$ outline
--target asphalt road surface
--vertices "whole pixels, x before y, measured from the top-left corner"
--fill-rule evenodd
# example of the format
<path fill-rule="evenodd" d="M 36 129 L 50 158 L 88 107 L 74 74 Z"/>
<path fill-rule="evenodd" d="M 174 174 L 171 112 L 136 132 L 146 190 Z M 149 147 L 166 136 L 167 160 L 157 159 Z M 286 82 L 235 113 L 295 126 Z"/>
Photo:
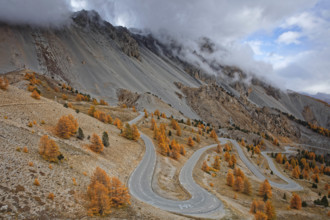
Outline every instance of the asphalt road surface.
<path fill-rule="evenodd" d="M 156 156 L 155 147 L 152 141 L 148 136 L 141 133 L 141 139 L 144 141 L 146 149 L 144 156 L 140 163 L 131 175 L 128 184 L 131 195 L 142 201 L 151 205 L 167 211 L 195 217 L 220 219 L 225 214 L 222 202 L 218 198 L 201 187 L 193 180 L 193 170 L 201 155 L 208 149 L 216 147 L 216 144 L 204 147 L 196 151 L 188 160 L 181 170 L 179 177 L 179 180 L 182 186 L 190 193 L 191 197 L 189 200 L 181 201 L 167 199 L 160 196 L 152 190 L 152 180 L 156 163 Z M 270 181 L 271 186 L 286 190 L 293 191 L 303 190 L 303 188 L 292 180 L 281 174 L 276 168 L 271 158 L 266 154 L 269 152 L 262 152 L 262 155 L 266 158 L 273 173 L 288 183 L 282 184 Z M 218 139 L 222 142 L 231 141 L 237 150 L 240 158 L 253 173 L 256 177 L 262 181 L 266 178 L 260 171 L 245 155 L 241 148 L 235 140 L 220 138 Z M 129 122 L 129 124 L 137 123 L 144 116 L 144 112 L 140 112 L 140 115 L 136 118 Z"/>
<path fill-rule="evenodd" d="M 183 167 L 180 173 L 179 180 L 183 187 L 190 193 L 191 197 L 189 200 L 181 201 L 172 200 L 161 197 L 153 191 L 151 185 L 156 162 L 156 156 L 155 147 L 153 144 L 151 139 L 142 133 L 141 134 L 141 139 L 145 142 L 146 150 L 143 159 L 131 175 L 128 183 L 130 192 L 133 196 L 142 201 L 151 205 L 167 211 L 196 217 L 207 218 L 213 218 L 218 219 L 224 215 L 223 203 L 215 196 L 195 183 L 192 175 L 194 167 L 202 154 L 205 151 L 216 146 L 217 145 L 211 145 L 198 150 L 192 155 Z M 141 117 L 141 113 L 138 120 L 132 119 L 135 124 Z"/>
<path fill-rule="evenodd" d="M 273 161 L 273 160 L 266 154 L 271 152 L 269 152 L 263 151 L 265 152 L 261 152 L 261 153 L 266 159 L 269 165 L 269 167 L 273 172 L 273 173 L 286 182 L 286 184 L 277 183 L 269 180 L 270 185 L 277 188 L 290 191 L 298 191 L 303 190 L 303 187 L 302 187 L 294 181 L 287 177 L 282 174 L 276 167 Z M 240 158 L 243 162 L 251 171 L 256 177 L 262 181 L 264 181 L 266 178 L 261 172 L 246 156 L 241 148 L 238 143 L 234 140 L 224 138 L 220 138 L 218 139 L 222 142 L 231 141 L 235 147 L 236 148 Z M 291 152 L 290 151 L 287 147 L 286 150 L 287 152 Z"/>

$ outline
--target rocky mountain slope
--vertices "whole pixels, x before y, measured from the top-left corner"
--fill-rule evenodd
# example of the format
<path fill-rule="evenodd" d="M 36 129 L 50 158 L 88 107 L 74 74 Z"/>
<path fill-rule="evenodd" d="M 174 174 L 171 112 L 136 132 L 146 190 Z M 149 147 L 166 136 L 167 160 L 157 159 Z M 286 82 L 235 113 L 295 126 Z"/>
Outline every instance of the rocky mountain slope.
<path fill-rule="evenodd" d="M 121 89 L 126 89 L 139 95 L 134 102 L 140 109 L 146 107 L 150 112 L 158 107 L 158 101 L 168 104 L 179 112 L 167 112 L 180 117 L 181 113 L 187 117 L 205 120 L 223 125 L 223 120 L 218 121 L 213 118 L 214 114 L 228 112 L 232 114 L 223 114 L 223 116 L 242 119 L 237 124 L 245 122 L 250 124 L 247 128 L 257 123 L 251 112 L 264 107 L 277 109 L 281 112 L 291 115 L 300 120 L 309 122 L 330 129 L 330 109 L 328 104 L 294 92 L 286 93 L 275 88 L 254 77 L 249 83 L 244 83 L 248 77 L 243 71 L 236 67 L 230 67 L 206 60 L 201 54 L 193 53 L 214 71 L 222 74 L 216 76 L 207 74 L 200 66 L 187 62 L 173 51 L 180 51 L 180 45 L 174 43 L 170 45 L 164 45 L 152 36 L 130 31 L 122 27 L 115 27 L 103 20 L 96 12 L 84 10 L 73 14 L 71 19 L 65 27 L 57 28 L 39 28 L 24 26 L 0 25 L 0 72 L 5 73 L 19 68 L 31 69 L 59 80 L 65 81 L 80 91 L 88 93 L 97 98 L 102 98 L 113 104 L 118 102 Z M 214 95 L 207 92 L 208 98 L 215 99 L 207 102 L 199 97 L 200 93 L 193 92 L 194 97 L 190 97 L 188 90 L 210 88 L 202 86 L 212 83 L 220 87 L 225 97 L 221 102 L 216 91 Z M 212 41 L 205 39 L 201 45 L 202 49 L 208 53 L 213 53 Z M 289 126 L 275 133 L 291 135 L 299 131 L 285 132 L 292 130 Z M 176 82 L 188 89 L 183 90 L 178 88 Z M 210 107 L 216 99 L 218 107 Z M 275 118 L 270 124 L 277 125 Z M 244 115 L 244 119 L 240 117 L 240 113 Z"/>

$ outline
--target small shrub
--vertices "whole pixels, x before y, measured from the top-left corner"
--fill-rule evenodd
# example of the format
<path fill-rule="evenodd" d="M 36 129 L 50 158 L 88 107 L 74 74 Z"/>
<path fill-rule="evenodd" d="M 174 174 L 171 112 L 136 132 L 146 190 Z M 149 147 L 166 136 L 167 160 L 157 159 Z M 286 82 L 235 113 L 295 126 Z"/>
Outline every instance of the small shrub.
<path fill-rule="evenodd" d="M 49 163 L 49 169 L 52 169 L 53 168 L 51 163 L 50 165 Z"/>
<path fill-rule="evenodd" d="M 55 197 L 53 193 L 49 193 L 48 197 L 46 198 L 53 200 L 54 200 L 54 196 Z"/>
<path fill-rule="evenodd" d="M 66 103 L 65 103 L 62 105 L 66 108 L 68 108 L 68 104 Z"/>
<path fill-rule="evenodd" d="M 17 152 L 21 152 L 21 148 L 19 147 L 17 147 L 16 150 Z"/>
<path fill-rule="evenodd" d="M 36 177 L 33 184 L 37 186 L 40 186 L 40 184 L 37 178 Z"/>
<path fill-rule="evenodd" d="M 45 123 L 44 119 L 43 121 L 42 119 L 41 124 L 44 125 Z"/>
<path fill-rule="evenodd" d="M 87 176 L 87 172 L 85 170 L 83 173 L 84 176 Z"/>
<path fill-rule="evenodd" d="M 307 207 L 307 205 L 306 201 L 303 201 L 302 203 L 302 207 Z"/>
<path fill-rule="evenodd" d="M 76 187 L 77 185 L 77 183 L 75 178 L 72 178 L 73 183 Z"/>
<path fill-rule="evenodd" d="M 79 113 L 80 112 L 79 109 L 74 110 L 77 112 L 75 113 Z"/>
<path fill-rule="evenodd" d="M 213 183 L 209 183 L 210 187 L 214 187 L 214 184 Z"/>
<path fill-rule="evenodd" d="M 6 90 L 8 89 L 9 82 L 7 78 L 5 77 L 1 78 L 0 79 L 0 89 L 5 91 Z"/>
<path fill-rule="evenodd" d="M 28 148 L 25 146 L 23 149 L 23 151 L 24 153 L 28 153 Z"/>
<path fill-rule="evenodd" d="M 39 100 L 40 98 L 40 94 L 36 91 L 38 90 L 33 90 L 33 91 L 31 95 L 32 98 Z"/>
<path fill-rule="evenodd" d="M 33 161 L 32 163 L 31 161 L 27 164 L 32 167 L 33 165 Z"/>
<path fill-rule="evenodd" d="M 67 95 L 63 94 L 62 93 L 62 98 L 63 100 L 67 100 L 68 99 Z"/>
<path fill-rule="evenodd" d="M 4 116 L 4 119 L 8 119 L 8 117 L 6 116 Z"/>
<path fill-rule="evenodd" d="M 28 127 L 33 127 L 33 123 L 31 122 L 29 122 L 28 125 Z"/>
<path fill-rule="evenodd" d="M 318 184 L 313 183 L 312 188 L 318 188 L 317 185 Z"/>

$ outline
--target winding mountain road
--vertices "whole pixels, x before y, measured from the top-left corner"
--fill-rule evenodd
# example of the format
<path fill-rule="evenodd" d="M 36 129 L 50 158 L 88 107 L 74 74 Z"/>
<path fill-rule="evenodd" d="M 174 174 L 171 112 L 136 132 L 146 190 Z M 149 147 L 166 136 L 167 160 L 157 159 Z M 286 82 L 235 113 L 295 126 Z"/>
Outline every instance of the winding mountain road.
<path fill-rule="evenodd" d="M 130 193 L 135 197 L 142 201 L 151 205 L 170 212 L 191 216 L 205 218 L 211 218 L 218 219 L 222 217 L 225 213 L 222 202 L 217 197 L 201 187 L 193 180 L 193 170 L 197 162 L 204 152 L 211 148 L 216 147 L 216 144 L 207 146 L 196 151 L 188 160 L 181 170 L 179 177 L 181 185 L 190 193 L 191 197 L 189 200 L 181 201 L 172 200 L 164 198 L 159 195 L 152 190 L 152 180 L 156 163 L 156 152 L 152 140 L 145 134 L 141 133 L 141 138 L 145 144 L 146 150 L 142 160 L 138 166 L 131 175 L 128 182 Z M 294 191 L 303 189 L 298 184 L 281 174 L 276 168 L 272 160 L 268 157 L 267 152 L 262 152 L 263 156 L 267 159 L 270 167 L 275 174 L 287 182 L 287 184 L 281 184 L 269 181 L 272 186 L 282 189 Z M 253 165 L 245 155 L 241 148 L 236 141 L 230 139 L 220 138 L 218 139 L 223 142 L 231 141 L 236 148 L 241 159 L 251 171 L 255 174 L 258 179 L 263 180 L 266 178 L 264 176 L 257 167 Z M 129 122 L 129 124 L 135 124 L 142 118 L 144 113 L 140 111 L 140 115 L 136 118 Z"/>
<path fill-rule="evenodd" d="M 278 188 L 283 190 L 294 191 L 298 191 L 303 190 L 303 187 L 302 187 L 294 181 L 287 177 L 282 174 L 276 167 L 273 161 L 267 154 L 272 152 L 263 151 L 265 152 L 261 152 L 261 153 L 266 159 L 269 165 L 269 167 L 273 172 L 273 173 L 286 182 L 288 182 L 285 184 L 277 183 L 269 180 L 270 186 Z M 219 138 L 220 141 L 223 142 L 229 141 L 232 142 L 236 149 L 238 153 L 240 158 L 243 162 L 251 171 L 256 177 L 262 181 L 266 179 L 266 178 L 256 166 L 248 159 L 239 145 L 235 140 L 224 138 Z M 286 147 L 286 151 L 282 153 L 284 153 L 289 151 Z"/>
<path fill-rule="evenodd" d="M 224 211 L 222 202 L 218 198 L 201 187 L 197 184 L 195 182 L 192 175 L 194 167 L 202 154 L 207 150 L 216 146 L 217 145 L 211 145 L 198 150 L 192 155 L 183 167 L 180 173 L 179 180 L 183 187 L 190 193 L 191 197 L 189 200 L 181 201 L 177 201 L 163 198 L 154 192 L 151 185 L 156 162 L 156 155 L 155 148 L 150 138 L 142 133 L 140 138 L 144 141 L 146 148 L 145 154 L 141 162 L 131 175 L 128 183 L 130 192 L 132 195 L 142 201 L 164 210 L 172 212 L 196 217 L 211 218 L 219 218 L 224 215 Z M 143 117 L 141 113 L 138 120 L 134 119 L 129 123 L 131 124 L 135 123 Z"/>

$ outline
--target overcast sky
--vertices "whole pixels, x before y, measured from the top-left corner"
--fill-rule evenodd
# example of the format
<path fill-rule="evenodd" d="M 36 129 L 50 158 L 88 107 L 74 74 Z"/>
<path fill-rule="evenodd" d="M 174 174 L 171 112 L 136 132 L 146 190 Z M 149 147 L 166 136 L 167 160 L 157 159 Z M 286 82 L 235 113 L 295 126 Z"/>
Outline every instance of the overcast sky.
<path fill-rule="evenodd" d="M 40 0 L 0 0 L 0 20 L 4 20 L 19 23 L 23 22 L 32 24 L 47 25 L 53 23 L 57 25 L 64 21 L 70 11 L 85 9 L 93 9 L 99 12 L 102 17 L 115 25 L 145 29 L 160 37 L 167 35 L 172 37 L 189 48 L 196 49 L 196 41 L 204 36 L 208 37 L 218 44 L 216 53 L 209 57 L 225 64 L 236 65 L 248 72 L 252 72 L 263 77 L 281 88 L 312 93 L 321 92 L 330 93 L 330 0 L 278 0 L 274 1 L 256 0 L 149 0 Z M 185 54 L 188 59 L 194 60 L 188 49 Z"/>

